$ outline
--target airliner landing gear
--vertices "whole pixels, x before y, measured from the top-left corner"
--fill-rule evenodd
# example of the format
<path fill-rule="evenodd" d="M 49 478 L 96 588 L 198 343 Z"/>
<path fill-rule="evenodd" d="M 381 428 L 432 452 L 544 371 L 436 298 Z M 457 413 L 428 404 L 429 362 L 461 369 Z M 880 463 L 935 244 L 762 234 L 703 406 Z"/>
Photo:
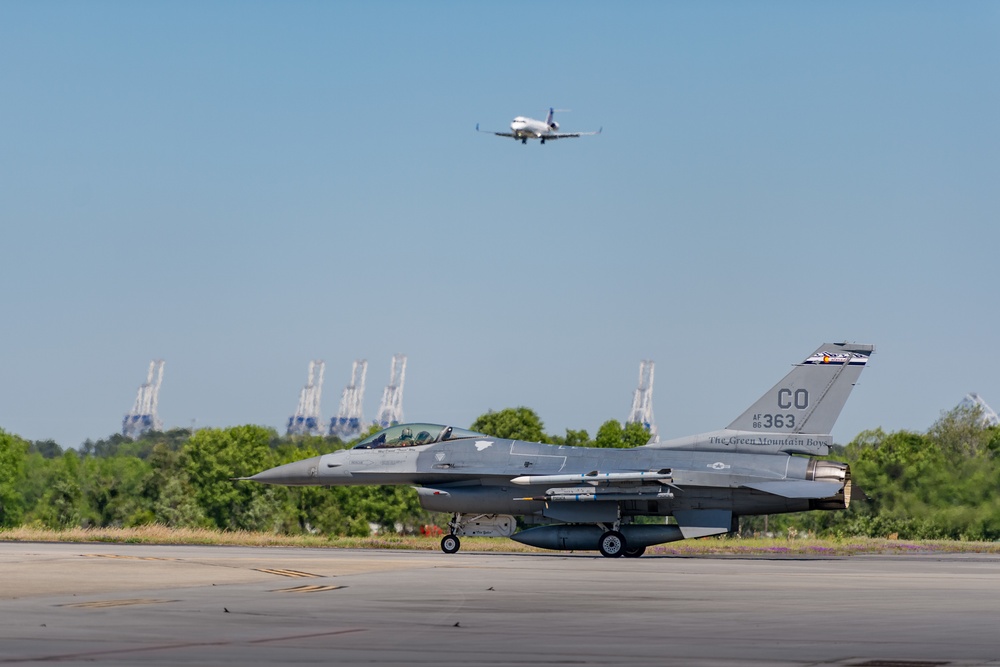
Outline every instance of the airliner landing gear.
<path fill-rule="evenodd" d="M 638 558 L 642 556 L 645 551 L 645 547 L 628 548 L 624 549 L 623 557 L 630 558 Z"/>
<path fill-rule="evenodd" d="M 625 537 L 618 530 L 608 530 L 601 537 L 598 544 L 600 553 L 605 557 L 612 558 L 616 558 L 621 556 L 627 552 L 627 545 Z"/>
<path fill-rule="evenodd" d="M 525 137 L 521 138 L 521 144 L 526 144 L 527 142 L 527 137 Z"/>
<path fill-rule="evenodd" d="M 444 553 L 451 554 L 458 552 L 461 545 L 459 538 L 453 534 L 449 534 L 441 539 L 441 548 Z"/>

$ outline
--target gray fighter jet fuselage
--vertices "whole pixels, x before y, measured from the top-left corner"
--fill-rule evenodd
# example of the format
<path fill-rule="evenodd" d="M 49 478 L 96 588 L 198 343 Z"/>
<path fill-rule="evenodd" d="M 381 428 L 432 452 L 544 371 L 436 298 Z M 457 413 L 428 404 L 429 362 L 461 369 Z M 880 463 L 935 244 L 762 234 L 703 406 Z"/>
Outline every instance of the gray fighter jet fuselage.
<path fill-rule="evenodd" d="M 442 539 L 442 550 L 456 553 L 463 535 L 509 537 L 523 543 L 549 549 L 598 550 L 605 556 L 640 556 L 648 545 L 735 531 L 739 516 L 847 508 L 851 497 L 850 469 L 846 464 L 814 458 L 829 453 L 830 430 L 875 346 L 842 343 L 823 345 L 724 430 L 628 449 L 613 449 L 561 446 L 505 439 L 449 426 L 429 424 L 397 424 L 367 438 L 354 447 L 284 465 L 245 478 L 257 482 L 285 485 L 357 485 L 402 484 L 415 486 L 424 509 L 452 514 L 451 532 Z M 634 523 L 641 516 L 672 517 L 676 523 Z M 517 533 L 516 516 L 529 528 Z"/>

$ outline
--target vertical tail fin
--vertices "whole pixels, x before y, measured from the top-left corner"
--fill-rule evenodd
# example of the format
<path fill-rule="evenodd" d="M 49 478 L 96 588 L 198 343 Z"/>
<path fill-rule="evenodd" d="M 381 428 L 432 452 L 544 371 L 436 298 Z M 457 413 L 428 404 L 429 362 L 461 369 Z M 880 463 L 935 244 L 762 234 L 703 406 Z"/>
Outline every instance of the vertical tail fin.
<path fill-rule="evenodd" d="M 554 113 L 554 108 L 550 107 L 546 119 L 546 123 L 550 128 L 552 125 Z"/>
<path fill-rule="evenodd" d="M 875 348 L 871 345 L 846 343 L 825 343 L 794 368 L 785 377 L 731 424 L 727 428 L 731 430 L 797 434 L 829 434 L 849 395 Z"/>

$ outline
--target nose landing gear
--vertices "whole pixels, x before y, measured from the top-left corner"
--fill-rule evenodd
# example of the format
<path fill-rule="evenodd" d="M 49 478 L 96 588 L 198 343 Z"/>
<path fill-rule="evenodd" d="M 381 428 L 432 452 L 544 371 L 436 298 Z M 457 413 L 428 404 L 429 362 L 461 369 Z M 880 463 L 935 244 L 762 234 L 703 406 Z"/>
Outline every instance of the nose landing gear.
<path fill-rule="evenodd" d="M 444 553 L 451 554 L 458 552 L 461 545 L 460 540 L 455 534 L 448 534 L 441 539 L 441 548 Z"/>

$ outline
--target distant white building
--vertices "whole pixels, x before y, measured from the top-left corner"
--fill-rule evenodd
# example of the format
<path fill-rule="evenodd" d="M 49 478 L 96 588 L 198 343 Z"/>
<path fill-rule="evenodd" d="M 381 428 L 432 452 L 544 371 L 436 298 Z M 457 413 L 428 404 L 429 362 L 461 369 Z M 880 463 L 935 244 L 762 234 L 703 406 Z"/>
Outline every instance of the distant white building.
<path fill-rule="evenodd" d="M 289 418 L 286 431 L 286 435 L 322 435 L 321 415 L 320 410 L 323 379 L 325 368 L 325 363 L 322 359 L 309 362 L 308 378 L 307 383 L 301 391 L 297 408 L 294 414 Z"/>
<path fill-rule="evenodd" d="M 651 360 L 642 360 L 640 364 L 638 388 L 634 391 L 632 407 L 628 417 L 625 423 L 641 423 L 650 434 L 650 442 L 659 442 L 658 432 L 653 413 L 652 400 L 653 394 L 655 362 Z"/>
<path fill-rule="evenodd" d="M 134 440 L 149 431 L 162 431 L 163 426 L 157 412 L 158 406 L 158 396 L 163 377 L 164 360 L 152 360 L 149 366 L 146 383 L 140 385 L 133 409 L 124 416 L 122 424 L 122 434 Z"/>
<path fill-rule="evenodd" d="M 966 395 L 959 405 L 959 407 L 979 408 L 981 411 L 981 421 L 984 426 L 1000 426 L 1000 416 L 976 393 L 973 392 Z"/>

